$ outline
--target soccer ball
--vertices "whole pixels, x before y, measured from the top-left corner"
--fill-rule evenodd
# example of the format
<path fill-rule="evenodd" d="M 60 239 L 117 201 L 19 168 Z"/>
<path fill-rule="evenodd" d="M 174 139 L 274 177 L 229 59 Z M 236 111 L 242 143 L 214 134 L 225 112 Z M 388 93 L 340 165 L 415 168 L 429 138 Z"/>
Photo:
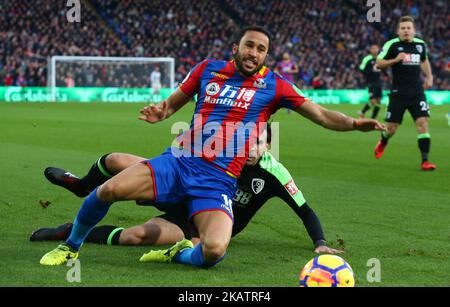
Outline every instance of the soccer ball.
<path fill-rule="evenodd" d="M 320 255 L 311 260 L 305 265 L 300 274 L 300 287 L 354 287 L 355 283 L 353 271 L 349 264 L 339 256 L 333 255 Z"/>

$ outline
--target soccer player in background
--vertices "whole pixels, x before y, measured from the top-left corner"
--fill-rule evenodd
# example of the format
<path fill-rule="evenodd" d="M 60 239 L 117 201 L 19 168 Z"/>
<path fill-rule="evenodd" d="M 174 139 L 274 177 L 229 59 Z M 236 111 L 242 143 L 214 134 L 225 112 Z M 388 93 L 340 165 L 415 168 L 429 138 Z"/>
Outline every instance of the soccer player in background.
<path fill-rule="evenodd" d="M 360 118 L 364 118 L 367 111 L 371 108 L 373 108 L 371 118 L 376 119 L 379 112 L 381 104 L 382 93 L 381 74 L 381 70 L 377 68 L 376 62 L 377 56 L 379 52 L 379 46 L 375 44 L 370 47 L 370 54 L 364 57 L 359 67 L 360 71 L 364 74 L 367 88 L 368 86 L 369 96 L 369 102 L 365 104 L 363 108 L 359 113 Z"/>
<path fill-rule="evenodd" d="M 386 42 L 381 51 L 377 59 L 377 65 L 381 70 L 392 66 L 392 72 L 393 78 L 389 102 L 386 115 L 387 129 L 381 133 L 381 139 L 375 147 L 375 156 L 377 159 L 381 158 L 390 139 L 396 132 L 402 122 L 405 111 L 408 110 L 414 120 L 418 134 L 418 144 L 421 154 L 421 169 L 425 171 L 435 170 L 436 165 L 429 162 L 428 158 L 430 150 L 431 138 L 428 125 L 429 111 L 429 107 L 426 100 L 424 89 L 431 88 L 433 84 L 433 77 L 426 44 L 423 40 L 415 37 L 415 30 L 414 19 L 409 16 L 404 16 L 399 19 L 397 30 L 398 37 Z M 425 79 L 422 83 L 421 72 L 425 74 Z"/>
<path fill-rule="evenodd" d="M 167 119 L 197 95 L 198 97 L 190 129 L 180 137 L 181 147 L 169 147 L 162 155 L 141 163 L 135 163 L 107 181 L 89 194 L 83 203 L 74 221 L 70 236 L 65 242 L 43 256 L 39 262 L 43 265 L 62 265 L 72 258 L 77 258 L 79 249 L 94 226 L 102 220 L 114 202 L 125 200 L 149 201 L 162 207 L 183 201 L 187 202 L 190 221 L 198 232 L 201 243 L 196 246 L 189 240 L 182 240 L 168 250 L 167 255 L 171 261 L 205 268 L 213 266 L 225 257 L 227 247 L 231 238 L 233 221 L 232 203 L 236 190 L 236 182 L 248 157 L 248 150 L 252 148 L 259 133 L 272 114 L 282 107 L 289 108 L 327 129 L 338 131 L 371 131 L 384 129 L 383 125 L 372 119 L 357 120 L 339 112 L 326 109 L 305 98 L 301 91 L 283 78 L 267 69 L 264 65 L 270 46 L 270 34 L 261 27 L 252 26 L 242 29 L 232 47 L 234 59 L 229 61 L 205 60 L 194 67 L 179 87 L 165 100 L 156 105 L 151 105 L 142 109 L 140 119 L 152 124 Z"/>
<path fill-rule="evenodd" d="M 298 65 L 294 62 L 296 61 L 292 60 L 290 55 L 288 52 L 284 52 L 282 56 L 282 60 L 278 62 L 274 70 L 277 74 L 278 73 L 287 80 L 292 83 L 295 84 L 296 80 L 296 76 L 299 72 L 299 70 Z M 287 113 L 290 114 L 292 110 L 288 109 L 287 108 Z"/>
<path fill-rule="evenodd" d="M 161 87 L 161 74 L 159 66 L 155 66 L 155 68 L 154 69 L 150 75 L 150 79 L 152 91 L 152 101 L 159 102 L 161 99 L 160 93 Z"/>
<path fill-rule="evenodd" d="M 292 60 L 289 54 L 290 53 L 285 52 L 282 57 L 282 61 L 278 62 L 274 71 L 278 73 L 290 82 L 295 84 L 295 75 L 299 73 L 299 69 L 297 64 L 296 64 L 294 60 Z"/>
<path fill-rule="evenodd" d="M 343 252 L 327 247 L 320 221 L 314 212 L 307 204 L 302 193 L 297 187 L 289 171 L 268 152 L 270 146 L 271 136 L 270 125 L 261 135 L 251 151 L 240 176 L 237 182 L 237 188 L 233 203 L 233 212 L 235 220 L 233 226 L 232 237 L 241 232 L 247 225 L 261 207 L 270 199 L 274 197 L 279 197 L 293 210 L 303 223 L 314 245 L 314 252 L 319 253 L 335 254 Z M 87 237 L 85 242 L 113 245 L 160 245 L 173 244 L 186 238 L 191 240 L 195 247 L 199 242 L 198 234 L 192 233 L 188 223 L 188 213 L 186 204 L 177 204 L 175 210 L 168 209 L 164 214 L 150 219 L 146 223 L 125 229 L 114 225 L 105 225 L 93 228 Z M 94 163 L 87 175 L 81 179 L 62 169 L 51 167 L 46 168 L 44 174 L 49 181 L 65 188 L 79 196 L 86 196 L 93 190 L 114 175 L 133 164 L 147 159 L 128 154 L 114 153 L 103 156 Z M 41 241 L 66 240 L 70 233 L 73 223 L 66 223 L 55 228 L 41 228 L 33 232 L 29 241 Z"/>

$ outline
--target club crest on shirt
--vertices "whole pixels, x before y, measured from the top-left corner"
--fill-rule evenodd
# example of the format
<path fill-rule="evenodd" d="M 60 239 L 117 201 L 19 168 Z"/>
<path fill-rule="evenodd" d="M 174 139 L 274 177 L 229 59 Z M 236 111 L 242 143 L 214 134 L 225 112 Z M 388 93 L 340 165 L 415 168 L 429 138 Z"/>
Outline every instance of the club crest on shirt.
<path fill-rule="evenodd" d="M 254 83 L 254 85 L 256 88 L 263 89 L 267 88 L 267 84 L 263 78 L 258 78 Z"/>
<path fill-rule="evenodd" d="M 218 83 L 214 82 L 213 83 L 209 83 L 206 88 L 206 93 L 211 96 L 213 96 L 220 92 L 220 87 Z"/>
<path fill-rule="evenodd" d="M 416 48 L 419 53 L 422 53 L 423 52 L 423 48 L 422 45 L 416 45 Z"/>
<path fill-rule="evenodd" d="M 258 194 L 263 190 L 265 183 L 266 182 L 262 179 L 258 178 L 253 178 L 252 181 L 252 189 L 255 194 Z"/>

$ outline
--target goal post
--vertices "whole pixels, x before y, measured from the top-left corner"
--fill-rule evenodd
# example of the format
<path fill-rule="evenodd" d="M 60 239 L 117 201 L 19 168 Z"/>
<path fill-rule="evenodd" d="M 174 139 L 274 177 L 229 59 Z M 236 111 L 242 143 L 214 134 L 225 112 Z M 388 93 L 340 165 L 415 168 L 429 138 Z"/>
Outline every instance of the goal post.
<path fill-rule="evenodd" d="M 52 56 L 48 62 L 48 72 L 47 85 L 51 94 L 52 100 L 55 101 L 57 90 L 61 88 L 92 88 L 110 90 L 110 88 L 123 89 L 134 89 L 138 90 L 147 89 L 151 92 L 154 101 L 161 100 L 160 89 L 167 89 L 173 90 L 175 87 L 175 62 L 174 58 L 168 57 L 114 57 L 92 56 Z"/>

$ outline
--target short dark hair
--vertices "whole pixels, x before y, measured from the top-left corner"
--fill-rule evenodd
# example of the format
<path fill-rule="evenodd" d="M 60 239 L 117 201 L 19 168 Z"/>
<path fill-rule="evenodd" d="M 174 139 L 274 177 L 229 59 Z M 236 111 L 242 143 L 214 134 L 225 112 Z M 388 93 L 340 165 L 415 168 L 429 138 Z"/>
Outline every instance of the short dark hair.
<path fill-rule="evenodd" d="M 271 39 L 271 35 L 269 31 L 263 27 L 262 26 L 254 25 L 250 25 L 241 29 L 237 36 L 236 37 L 233 41 L 233 43 L 239 45 L 240 42 L 242 38 L 246 33 L 250 31 L 254 31 L 259 32 L 264 34 L 268 37 L 269 41 L 269 49 L 270 51 Z"/>
<path fill-rule="evenodd" d="M 399 27 L 400 23 L 405 22 L 412 22 L 415 27 L 415 21 L 413 17 L 411 16 L 403 16 L 401 17 L 400 18 L 398 24 Z"/>

